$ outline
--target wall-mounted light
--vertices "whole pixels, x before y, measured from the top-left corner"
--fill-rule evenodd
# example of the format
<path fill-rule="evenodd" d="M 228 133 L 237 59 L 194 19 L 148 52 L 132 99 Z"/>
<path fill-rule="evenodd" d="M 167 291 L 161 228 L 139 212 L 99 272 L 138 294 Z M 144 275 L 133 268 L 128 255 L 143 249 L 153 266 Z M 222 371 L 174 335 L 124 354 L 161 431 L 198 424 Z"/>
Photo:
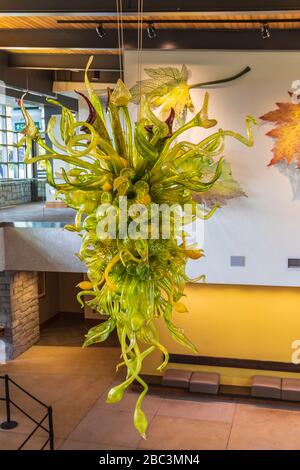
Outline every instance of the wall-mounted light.
<path fill-rule="evenodd" d="M 266 39 L 270 37 L 270 31 L 268 23 L 262 23 L 261 26 L 261 33 L 262 39 Z"/>
<path fill-rule="evenodd" d="M 149 23 L 147 27 L 147 32 L 149 39 L 153 39 L 157 36 L 155 27 L 153 23 Z"/>
<path fill-rule="evenodd" d="M 106 34 L 106 32 L 104 28 L 102 22 L 101 24 L 100 22 L 96 28 L 97 35 L 102 39 Z"/>

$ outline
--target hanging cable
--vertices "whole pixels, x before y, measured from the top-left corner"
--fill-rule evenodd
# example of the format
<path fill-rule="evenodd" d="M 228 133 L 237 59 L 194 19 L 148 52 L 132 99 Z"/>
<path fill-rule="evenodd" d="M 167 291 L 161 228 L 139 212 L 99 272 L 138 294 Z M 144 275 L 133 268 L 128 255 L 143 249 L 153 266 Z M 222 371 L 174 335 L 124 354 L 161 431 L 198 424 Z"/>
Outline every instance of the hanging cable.
<path fill-rule="evenodd" d="M 26 93 L 28 93 L 29 89 L 29 81 L 28 70 L 26 70 Z"/>
<path fill-rule="evenodd" d="M 118 38 L 119 60 L 119 69 L 120 77 L 122 80 L 123 70 L 123 66 L 124 44 L 124 36 L 123 15 L 123 7 L 122 0 L 116 0 L 117 20 L 117 30 Z"/>
<path fill-rule="evenodd" d="M 121 47 L 121 39 L 120 28 L 121 30 L 120 23 L 120 3 L 118 3 L 122 0 L 116 0 L 117 19 L 117 27 L 118 43 L 119 61 L 119 69 L 120 79 L 121 77 L 122 60 L 121 56 L 122 52 Z"/>
<path fill-rule="evenodd" d="M 120 2 L 120 9 L 119 7 L 120 15 L 120 23 L 121 29 L 120 27 L 121 45 L 121 67 L 123 71 L 124 48 L 124 36 L 123 19 L 123 8 L 122 1 L 124 0 L 119 0 Z"/>
<path fill-rule="evenodd" d="M 116 0 L 117 18 L 118 39 L 119 59 L 119 72 L 120 78 L 122 81 L 123 77 L 123 69 L 124 47 L 124 39 L 123 18 L 123 9 L 122 0 Z M 123 114 L 121 118 L 121 122 L 124 130 L 124 125 L 125 119 Z"/>
<path fill-rule="evenodd" d="M 138 84 L 139 82 L 139 58 L 140 40 L 140 35 L 139 31 L 140 25 L 140 0 L 138 0 L 138 7 L 137 24 L 137 58 L 138 68 L 137 72 L 138 78 Z"/>
<path fill-rule="evenodd" d="M 141 91 L 142 69 L 142 59 L 143 37 L 143 0 L 138 0 L 138 29 L 137 27 L 138 33 L 138 81 L 140 88 L 140 93 L 141 95 Z M 140 100 L 139 107 L 139 116 L 141 119 L 141 102 Z"/>

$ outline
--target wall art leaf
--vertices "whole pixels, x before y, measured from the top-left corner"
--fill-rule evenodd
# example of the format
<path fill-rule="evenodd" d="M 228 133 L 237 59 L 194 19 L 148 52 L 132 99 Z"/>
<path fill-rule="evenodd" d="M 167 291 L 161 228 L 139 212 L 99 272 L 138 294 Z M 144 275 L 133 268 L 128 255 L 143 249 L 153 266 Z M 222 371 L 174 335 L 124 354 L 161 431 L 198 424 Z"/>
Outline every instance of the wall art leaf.
<path fill-rule="evenodd" d="M 273 149 L 273 157 L 268 165 L 273 165 L 283 161 L 289 164 L 296 162 L 299 169 L 300 167 L 300 104 L 288 103 L 276 103 L 277 107 L 278 108 L 261 116 L 260 119 L 270 122 L 275 123 L 275 127 L 266 133 L 266 135 L 275 139 L 275 143 Z"/>

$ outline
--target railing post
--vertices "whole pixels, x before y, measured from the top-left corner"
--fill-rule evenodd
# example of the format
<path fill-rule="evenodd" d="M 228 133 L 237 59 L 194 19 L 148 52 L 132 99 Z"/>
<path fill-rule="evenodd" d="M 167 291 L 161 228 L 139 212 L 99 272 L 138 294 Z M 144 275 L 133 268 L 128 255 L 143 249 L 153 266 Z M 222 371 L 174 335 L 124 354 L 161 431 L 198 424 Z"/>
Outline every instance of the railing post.
<path fill-rule="evenodd" d="M 53 420 L 53 413 L 52 406 L 49 406 L 48 409 L 48 413 L 49 431 L 49 444 L 50 450 L 54 450 L 54 437 Z"/>
<path fill-rule="evenodd" d="M 11 420 L 10 398 L 9 378 L 10 377 L 6 374 L 4 377 L 5 383 L 5 392 L 6 412 L 6 421 L 0 424 L 1 429 L 9 430 L 14 428 L 19 424 L 15 421 Z"/>

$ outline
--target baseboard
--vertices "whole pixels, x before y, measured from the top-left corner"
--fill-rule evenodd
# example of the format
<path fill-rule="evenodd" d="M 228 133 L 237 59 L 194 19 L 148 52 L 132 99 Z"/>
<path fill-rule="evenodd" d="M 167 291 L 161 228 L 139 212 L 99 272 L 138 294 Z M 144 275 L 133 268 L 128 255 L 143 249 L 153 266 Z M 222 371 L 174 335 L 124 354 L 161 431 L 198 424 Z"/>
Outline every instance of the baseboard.
<path fill-rule="evenodd" d="M 172 387 L 163 386 L 161 382 L 161 376 L 147 375 L 141 375 L 141 378 L 146 382 L 149 387 L 149 394 L 169 399 L 174 399 L 192 401 L 201 401 L 205 398 L 218 401 L 228 401 L 229 399 L 236 402 L 249 404 L 254 403 L 264 405 L 271 404 L 283 409 L 291 409 L 299 411 L 300 407 L 300 402 L 275 399 L 271 398 L 265 398 L 253 397 L 251 394 L 251 388 L 231 385 L 220 385 L 219 393 L 215 395 L 214 394 L 196 393 L 188 390 Z M 131 387 L 132 391 L 141 392 L 141 386 L 136 382 Z"/>
<path fill-rule="evenodd" d="M 296 365 L 290 362 L 290 363 L 276 361 L 260 360 L 249 359 L 203 356 L 199 356 L 180 354 L 170 354 L 169 362 L 176 364 L 188 364 L 195 365 L 219 367 L 258 370 L 263 370 L 283 372 L 300 373 L 300 364 Z"/>
<path fill-rule="evenodd" d="M 61 317 L 61 313 L 60 312 L 56 314 L 48 319 L 44 322 L 40 324 L 40 330 L 42 330 L 46 328 L 56 321 Z"/>
<path fill-rule="evenodd" d="M 42 330 L 45 328 L 46 328 L 54 323 L 61 318 L 72 318 L 72 317 L 77 320 L 79 318 L 83 320 L 84 320 L 84 317 L 83 312 L 59 312 L 57 313 L 44 322 L 40 324 L 40 330 Z"/>

